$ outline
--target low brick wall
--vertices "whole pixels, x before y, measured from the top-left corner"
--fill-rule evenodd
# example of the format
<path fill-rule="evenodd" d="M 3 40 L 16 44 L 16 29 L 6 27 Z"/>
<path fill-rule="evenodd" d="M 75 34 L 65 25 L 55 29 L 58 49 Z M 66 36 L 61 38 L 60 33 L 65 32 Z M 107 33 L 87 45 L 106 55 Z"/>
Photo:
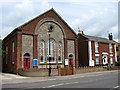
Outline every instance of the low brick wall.
<path fill-rule="evenodd" d="M 120 66 L 111 66 L 106 68 L 109 70 L 120 70 Z"/>
<path fill-rule="evenodd" d="M 36 69 L 38 70 L 32 69 L 27 69 L 29 70 L 23 69 L 19 69 L 18 72 L 19 75 L 33 77 L 44 77 L 49 76 L 49 69 Z M 51 69 L 51 76 L 58 76 L 58 69 Z"/>
<path fill-rule="evenodd" d="M 92 67 L 82 67 L 76 68 L 76 74 L 84 73 L 91 72 L 104 71 L 108 70 L 106 69 L 108 68 L 104 68 L 101 66 L 96 66 Z"/>

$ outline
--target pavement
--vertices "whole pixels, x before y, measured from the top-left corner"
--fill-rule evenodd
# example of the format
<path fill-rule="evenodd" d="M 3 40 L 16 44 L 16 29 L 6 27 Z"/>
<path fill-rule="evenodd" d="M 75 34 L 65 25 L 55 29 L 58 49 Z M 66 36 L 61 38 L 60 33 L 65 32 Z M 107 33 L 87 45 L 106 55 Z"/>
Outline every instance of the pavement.
<path fill-rule="evenodd" d="M 17 79 L 21 79 L 28 78 L 30 77 L 21 76 L 16 74 L 6 73 L 1 73 L 0 76 L 2 80 Z"/>
<path fill-rule="evenodd" d="M 108 88 L 112 90 L 117 89 L 119 88 L 120 90 L 120 85 L 119 87 L 118 83 L 120 80 L 118 80 L 118 77 L 119 75 L 117 70 L 113 70 L 115 71 L 106 71 L 100 72 L 84 73 L 75 75 L 61 76 L 44 77 L 26 77 L 13 74 L 3 73 L 2 74 L 2 87 L 6 89 L 6 88 L 8 89 L 12 88 L 12 90 L 16 89 L 17 88 L 21 89 L 22 88 L 33 89 L 38 88 L 36 89 L 43 88 Z"/>

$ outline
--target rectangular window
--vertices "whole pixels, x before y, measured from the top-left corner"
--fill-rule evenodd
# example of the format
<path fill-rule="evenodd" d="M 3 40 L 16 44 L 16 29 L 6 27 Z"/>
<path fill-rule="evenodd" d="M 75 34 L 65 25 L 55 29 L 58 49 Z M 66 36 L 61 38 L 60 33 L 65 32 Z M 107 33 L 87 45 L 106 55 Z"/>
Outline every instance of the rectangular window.
<path fill-rule="evenodd" d="M 116 47 L 116 51 L 119 51 L 119 49 L 120 48 Z"/>
<path fill-rule="evenodd" d="M 113 65 L 113 57 L 111 55 L 110 58 L 111 65 Z"/>
<path fill-rule="evenodd" d="M 14 64 L 14 41 L 12 41 L 12 64 Z"/>
<path fill-rule="evenodd" d="M 6 65 L 8 61 L 8 46 L 6 46 Z"/>
<path fill-rule="evenodd" d="M 100 64 L 99 63 L 99 56 L 96 56 L 96 65 Z"/>
<path fill-rule="evenodd" d="M 95 52 L 98 52 L 98 42 L 95 42 Z"/>
<path fill-rule="evenodd" d="M 111 54 L 112 52 L 112 44 L 109 44 L 109 50 Z"/>

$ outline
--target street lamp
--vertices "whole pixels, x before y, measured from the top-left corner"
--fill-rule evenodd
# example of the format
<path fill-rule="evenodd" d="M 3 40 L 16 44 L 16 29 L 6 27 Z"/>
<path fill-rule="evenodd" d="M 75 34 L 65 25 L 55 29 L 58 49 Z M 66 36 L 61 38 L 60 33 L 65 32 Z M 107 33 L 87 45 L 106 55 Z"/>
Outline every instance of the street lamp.
<path fill-rule="evenodd" d="M 50 37 L 51 33 L 53 30 L 53 25 L 50 25 L 48 29 L 49 37 L 49 76 L 51 76 L 51 65 L 50 60 L 51 62 L 51 58 L 50 55 L 51 57 L 50 48 Z"/>

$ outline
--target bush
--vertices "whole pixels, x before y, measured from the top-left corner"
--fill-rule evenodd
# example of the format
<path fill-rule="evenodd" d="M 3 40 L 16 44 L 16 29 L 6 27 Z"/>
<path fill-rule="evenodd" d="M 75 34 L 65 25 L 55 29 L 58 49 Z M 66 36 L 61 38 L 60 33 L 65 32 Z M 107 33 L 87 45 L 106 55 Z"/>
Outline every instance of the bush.
<path fill-rule="evenodd" d="M 116 64 L 116 66 L 120 66 L 120 61 L 118 61 L 114 64 Z"/>

